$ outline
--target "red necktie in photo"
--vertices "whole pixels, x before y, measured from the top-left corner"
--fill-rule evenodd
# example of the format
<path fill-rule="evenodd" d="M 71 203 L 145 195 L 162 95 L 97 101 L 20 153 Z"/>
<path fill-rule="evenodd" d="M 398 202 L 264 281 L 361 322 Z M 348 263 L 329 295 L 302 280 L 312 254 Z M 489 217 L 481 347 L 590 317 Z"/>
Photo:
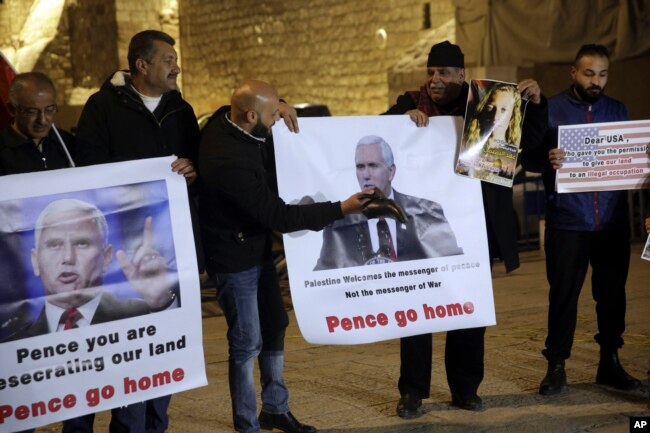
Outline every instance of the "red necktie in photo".
<path fill-rule="evenodd" d="M 65 330 L 71 329 L 78 328 L 77 322 L 82 316 L 80 312 L 74 307 L 65 310 L 61 317 L 60 323 L 63 323 L 64 327 L 62 328 Z"/>

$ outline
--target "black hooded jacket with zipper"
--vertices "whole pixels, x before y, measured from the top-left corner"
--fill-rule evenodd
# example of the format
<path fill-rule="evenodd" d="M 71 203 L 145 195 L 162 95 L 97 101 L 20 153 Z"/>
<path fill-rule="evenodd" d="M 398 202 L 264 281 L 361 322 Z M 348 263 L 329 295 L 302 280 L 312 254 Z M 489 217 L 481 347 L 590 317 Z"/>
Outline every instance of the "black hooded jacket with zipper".
<path fill-rule="evenodd" d="M 118 71 L 104 83 L 99 91 L 91 96 L 84 107 L 78 124 L 77 135 L 79 146 L 76 161 L 80 165 L 86 165 L 176 155 L 196 162 L 199 139 L 199 130 L 195 114 L 191 106 L 183 99 L 178 91 L 174 90 L 165 93 L 154 113 L 150 112 L 131 86 L 129 72 Z"/>

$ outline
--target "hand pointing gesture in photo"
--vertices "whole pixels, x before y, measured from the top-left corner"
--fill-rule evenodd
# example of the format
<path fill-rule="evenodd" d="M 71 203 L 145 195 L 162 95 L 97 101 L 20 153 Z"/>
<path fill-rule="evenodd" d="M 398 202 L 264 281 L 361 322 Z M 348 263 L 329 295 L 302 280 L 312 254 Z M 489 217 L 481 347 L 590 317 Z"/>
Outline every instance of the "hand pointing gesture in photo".
<path fill-rule="evenodd" d="M 136 250 L 131 261 L 125 252 L 121 250 L 116 253 L 117 260 L 125 276 L 134 289 L 141 294 L 151 309 L 163 308 L 171 303 L 175 297 L 172 291 L 175 281 L 172 273 L 168 272 L 165 259 L 155 248 L 153 238 L 153 226 L 152 217 L 149 216 L 145 219 L 142 244 Z"/>

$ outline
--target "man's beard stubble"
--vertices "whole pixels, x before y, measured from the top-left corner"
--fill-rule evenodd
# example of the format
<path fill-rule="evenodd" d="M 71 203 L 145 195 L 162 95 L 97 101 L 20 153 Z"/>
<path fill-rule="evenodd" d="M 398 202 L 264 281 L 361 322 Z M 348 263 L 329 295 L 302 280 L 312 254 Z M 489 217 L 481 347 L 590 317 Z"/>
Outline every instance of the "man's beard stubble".
<path fill-rule="evenodd" d="M 585 102 L 592 104 L 596 102 L 599 99 L 603 92 L 603 89 L 599 86 L 591 86 L 587 89 L 577 84 L 574 87 L 579 97 Z M 590 92 L 590 90 L 599 90 L 596 92 Z"/>
<path fill-rule="evenodd" d="M 269 138 L 271 135 L 271 128 L 267 128 L 266 126 L 262 124 L 261 120 L 258 119 L 257 123 L 255 125 L 251 131 L 251 135 L 258 138 Z"/>

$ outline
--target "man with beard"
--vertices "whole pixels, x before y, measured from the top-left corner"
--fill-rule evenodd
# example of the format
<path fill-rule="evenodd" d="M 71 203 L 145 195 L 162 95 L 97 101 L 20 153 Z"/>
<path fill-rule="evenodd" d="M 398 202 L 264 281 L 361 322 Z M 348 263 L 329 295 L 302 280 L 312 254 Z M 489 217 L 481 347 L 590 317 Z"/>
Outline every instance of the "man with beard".
<path fill-rule="evenodd" d="M 358 193 L 341 202 L 325 202 L 301 205 L 286 205 L 271 188 L 272 176 L 266 146 L 273 125 L 280 117 L 280 100 L 274 87 L 264 81 L 248 80 L 237 87 L 232 96 L 230 108 L 219 109 L 203 129 L 199 152 L 199 169 L 202 181 L 200 219 L 208 273 L 217 285 L 218 301 L 224 312 L 228 325 L 229 361 L 229 381 L 235 430 L 240 433 L 258 433 L 260 428 L 269 429 L 276 428 L 288 433 L 313 433 L 316 428 L 300 423 L 289 411 L 288 392 L 283 379 L 284 337 L 288 319 L 282 300 L 276 271 L 271 255 L 271 231 L 289 232 L 304 229 L 319 230 L 348 214 L 361 212 L 364 201 Z M 261 395 L 262 409 L 258 419 L 256 411 L 256 394 L 253 373 L 254 359 L 258 359 L 262 388 Z"/>
<path fill-rule="evenodd" d="M 604 45 L 583 45 L 578 52 L 570 71 L 573 82 L 569 89 L 549 99 L 549 128 L 545 140 L 545 146 L 537 152 L 524 152 L 524 163 L 527 168 L 542 171 L 547 200 L 545 242 L 547 277 L 550 287 L 549 297 L 548 332 L 543 353 L 548 362 L 548 369 L 539 389 L 541 395 L 556 395 L 566 388 L 565 360 L 570 356 L 576 324 L 578 298 L 590 263 L 592 268 L 592 292 L 596 305 L 598 329 L 595 339 L 600 346 L 600 360 L 596 376 L 596 383 L 624 390 L 632 390 L 641 387 L 641 382 L 626 373 L 618 360 L 618 348 L 622 347 L 626 308 L 625 287 L 628 271 L 630 255 L 627 191 L 612 191 L 557 194 L 554 189 L 556 172 L 565 159 L 565 152 L 557 148 L 558 126 L 566 125 L 629 120 L 627 109 L 622 103 L 602 94 L 608 79 L 609 55 Z"/>

